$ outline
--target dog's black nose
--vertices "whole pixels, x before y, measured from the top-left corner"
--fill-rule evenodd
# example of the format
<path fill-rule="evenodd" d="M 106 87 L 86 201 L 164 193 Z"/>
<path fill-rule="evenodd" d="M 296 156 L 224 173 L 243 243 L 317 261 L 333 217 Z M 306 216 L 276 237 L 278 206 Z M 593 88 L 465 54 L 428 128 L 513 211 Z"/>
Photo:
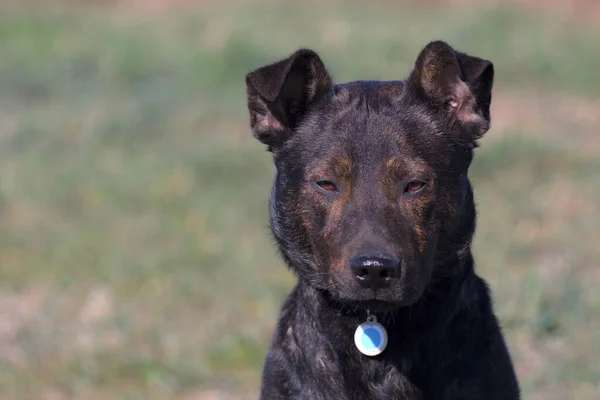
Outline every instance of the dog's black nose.
<path fill-rule="evenodd" d="M 392 256 L 379 254 L 375 256 L 367 254 L 359 254 L 350 258 L 350 262 L 351 270 L 362 287 L 376 289 L 389 286 L 391 279 L 398 276 L 400 265 L 400 261 L 396 258 Z"/>

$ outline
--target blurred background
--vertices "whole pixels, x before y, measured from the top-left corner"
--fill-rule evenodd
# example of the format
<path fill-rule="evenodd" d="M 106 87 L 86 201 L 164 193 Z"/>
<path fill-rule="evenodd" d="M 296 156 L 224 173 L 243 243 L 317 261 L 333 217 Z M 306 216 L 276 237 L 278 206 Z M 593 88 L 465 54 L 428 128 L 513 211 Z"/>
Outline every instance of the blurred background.
<path fill-rule="evenodd" d="M 227 400 L 256 398 L 263 359 L 280 306 L 295 279 L 278 258 L 267 227 L 267 201 L 274 170 L 270 155 L 250 135 L 243 78 L 249 70 L 282 58 L 303 45 L 318 50 L 336 81 L 405 78 L 419 51 L 431 39 L 444 39 L 463 51 L 492 60 L 496 67 L 492 128 L 483 141 L 471 170 L 480 213 L 475 252 L 479 273 L 490 282 L 526 400 L 600 399 L 600 135 L 600 2 L 593 0 L 563 1 L 353 1 L 127 0 L 99 1 L 2 0 L 0 7 L 0 400 L 133 399 Z"/>

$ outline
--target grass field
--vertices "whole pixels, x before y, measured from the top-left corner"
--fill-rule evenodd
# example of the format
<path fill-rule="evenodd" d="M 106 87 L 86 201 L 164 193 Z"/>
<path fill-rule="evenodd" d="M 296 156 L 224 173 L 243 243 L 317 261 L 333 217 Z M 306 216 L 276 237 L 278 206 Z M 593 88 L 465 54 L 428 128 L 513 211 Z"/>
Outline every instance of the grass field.
<path fill-rule="evenodd" d="M 253 68 L 284 56 L 303 45 L 318 49 L 337 82 L 359 79 L 401 79 L 407 74 L 420 48 L 432 39 L 443 38 L 462 50 L 494 60 L 497 73 L 491 129 L 478 152 L 471 172 L 480 214 L 475 250 L 479 271 L 490 283 L 527 400 L 590 400 L 600 398 L 600 171 L 600 50 L 599 25 L 550 10 L 494 6 L 479 2 L 450 7 L 330 2 L 237 4 L 226 1 L 203 4 L 194 11 L 137 12 L 109 7 L 4 9 L 0 15 L 0 364 L 0 400 L 145 399 L 221 400 L 255 398 L 265 351 L 281 302 L 295 280 L 278 259 L 267 228 L 267 199 L 273 172 L 270 156 L 250 137 L 245 106 L 244 74 Z"/>

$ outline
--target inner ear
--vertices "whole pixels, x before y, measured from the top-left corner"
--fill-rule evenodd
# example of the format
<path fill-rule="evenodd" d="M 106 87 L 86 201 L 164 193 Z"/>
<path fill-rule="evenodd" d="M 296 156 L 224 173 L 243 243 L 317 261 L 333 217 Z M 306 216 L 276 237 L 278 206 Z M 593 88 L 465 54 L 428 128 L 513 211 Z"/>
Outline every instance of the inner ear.
<path fill-rule="evenodd" d="M 451 110 L 455 110 L 458 108 L 459 104 L 457 98 L 454 96 L 448 96 L 445 103 L 446 108 Z"/>
<path fill-rule="evenodd" d="M 409 86 L 423 95 L 432 104 L 447 111 L 459 124 L 461 131 L 470 133 L 474 139 L 481 137 L 489 128 L 490 116 L 489 112 L 494 72 L 492 62 L 455 51 L 448 43 L 436 41 L 428 44 L 419 55 L 414 68 L 408 80 Z"/>
<path fill-rule="evenodd" d="M 270 149 L 277 147 L 290 136 L 304 117 L 309 108 L 315 103 L 333 95 L 333 83 L 323 63 L 317 54 L 311 50 L 304 49 L 298 51 L 286 59 L 255 70 L 246 76 L 247 91 L 251 125 L 255 138 L 268 145 Z"/>

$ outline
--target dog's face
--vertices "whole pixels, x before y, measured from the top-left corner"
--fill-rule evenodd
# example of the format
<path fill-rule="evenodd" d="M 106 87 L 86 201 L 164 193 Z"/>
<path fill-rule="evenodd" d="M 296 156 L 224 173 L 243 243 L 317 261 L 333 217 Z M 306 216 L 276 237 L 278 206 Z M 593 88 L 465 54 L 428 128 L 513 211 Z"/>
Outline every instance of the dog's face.
<path fill-rule="evenodd" d="M 423 293 L 432 279 L 453 274 L 444 269 L 444 263 L 468 247 L 474 228 L 475 212 L 467 172 L 476 142 L 488 129 L 494 66 L 488 61 L 458 53 L 444 42 L 431 42 L 420 54 L 413 70 L 406 81 L 376 82 L 354 82 L 335 86 L 318 56 L 310 50 L 300 50 L 287 59 L 256 70 L 247 76 L 248 103 L 254 135 L 273 151 L 277 172 L 271 198 L 271 226 L 284 258 L 300 277 L 319 289 L 326 290 L 337 300 L 371 309 L 400 307 L 414 303 Z"/>

